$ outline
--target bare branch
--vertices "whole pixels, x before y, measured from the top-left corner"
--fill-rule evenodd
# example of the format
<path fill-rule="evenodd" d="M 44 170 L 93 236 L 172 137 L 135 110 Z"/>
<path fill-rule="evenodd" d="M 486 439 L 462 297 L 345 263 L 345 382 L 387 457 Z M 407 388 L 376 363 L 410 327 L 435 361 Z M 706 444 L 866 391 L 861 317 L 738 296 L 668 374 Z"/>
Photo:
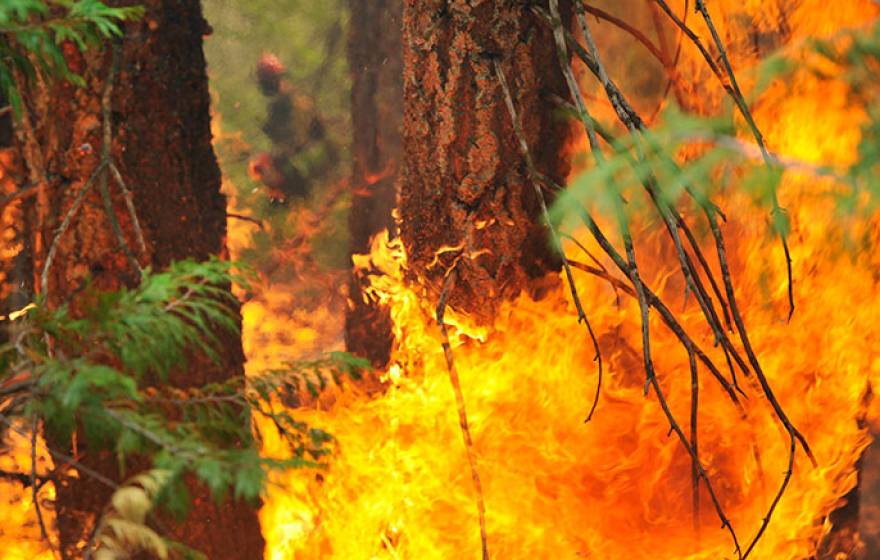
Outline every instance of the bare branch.
<path fill-rule="evenodd" d="M 578 314 L 578 323 L 583 322 L 593 343 L 598 372 L 596 392 L 585 422 L 590 422 L 597 407 L 601 389 L 603 370 L 602 358 L 598 340 L 583 308 L 569 263 L 560 239 L 552 223 L 543 192 L 541 187 L 542 181 L 531 157 L 530 151 L 513 100 L 505 75 L 499 62 L 495 60 L 494 65 L 495 72 L 503 93 L 505 101 L 519 145 L 521 153 L 525 161 L 530 178 L 541 206 L 542 213 L 555 248 L 559 251 L 574 304 Z"/>
<path fill-rule="evenodd" d="M 39 502 L 39 487 L 37 486 L 36 463 L 36 440 L 38 432 L 38 418 L 35 414 L 32 421 L 30 443 L 30 482 L 32 499 L 42 538 L 50 548 L 54 550 L 54 546 L 48 535 L 42 513 L 42 509 Z"/>
<path fill-rule="evenodd" d="M 456 261 L 446 276 L 436 309 L 436 318 L 441 332 L 443 349 L 451 384 L 454 392 L 461 431 L 465 443 L 466 453 L 477 498 L 481 542 L 482 560 L 489 560 L 488 541 L 485 510 L 485 501 L 480 477 L 473 448 L 473 442 L 468 423 L 466 408 L 458 374 L 455 364 L 450 342 L 444 319 L 447 302 L 447 298 L 455 283 L 457 274 L 456 268 L 459 261 Z"/>

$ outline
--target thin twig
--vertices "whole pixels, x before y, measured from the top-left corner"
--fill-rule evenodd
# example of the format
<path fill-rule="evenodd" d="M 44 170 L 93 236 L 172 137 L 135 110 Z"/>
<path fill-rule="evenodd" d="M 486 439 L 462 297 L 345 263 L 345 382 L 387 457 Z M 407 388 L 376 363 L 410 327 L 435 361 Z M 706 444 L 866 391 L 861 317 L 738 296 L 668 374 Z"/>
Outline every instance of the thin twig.
<path fill-rule="evenodd" d="M 787 469 L 784 473 L 782 482 L 768 510 L 767 514 L 762 520 L 761 525 L 746 550 L 743 556 L 743 560 L 746 560 L 768 527 L 771 518 L 776 508 L 793 476 L 793 467 L 796 448 L 796 442 L 794 434 L 789 432 L 790 439 L 788 464 Z"/>
<path fill-rule="evenodd" d="M 551 21 L 559 64 L 564 76 L 571 95 L 582 118 L 588 137 L 589 143 L 597 165 L 601 166 L 604 162 L 604 157 L 599 146 L 593 121 L 582 97 L 579 86 L 570 66 L 563 25 L 561 19 L 557 0 L 550 0 L 549 4 Z M 650 357 L 649 308 L 646 302 L 643 288 L 636 272 L 637 268 L 634 249 L 618 196 L 611 196 L 616 205 L 619 223 L 624 240 L 629 262 L 627 273 L 631 280 L 638 298 L 642 322 L 642 331 L 643 353 L 646 369 L 647 380 L 645 386 L 646 393 L 653 373 L 653 365 Z M 604 75 L 604 71 L 594 58 L 600 75 Z M 578 17 L 583 18 L 583 10 L 578 10 Z"/>
<path fill-rule="evenodd" d="M 572 271 L 560 239 L 552 222 L 543 192 L 540 179 L 529 149 L 524 132 L 521 125 L 505 75 L 499 61 L 494 59 L 494 69 L 503 93 L 505 101 L 519 145 L 521 154 L 525 161 L 529 175 L 540 204 L 542 213 L 552 240 L 561 257 L 572 299 L 578 314 L 578 322 L 585 325 L 594 347 L 595 353 L 594 359 L 597 363 L 597 385 L 594 400 L 584 422 L 590 422 L 597 407 L 601 389 L 603 370 L 602 358 L 598 340 L 583 307 L 578 294 Z"/>
<path fill-rule="evenodd" d="M 480 530 L 482 559 L 489 560 L 489 555 L 484 496 L 475 455 L 472 437 L 470 432 L 465 404 L 458 374 L 456 368 L 449 338 L 444 319 L 447 302 L 447 298 L 455 283 L 457 274 L 456 268 L 458 260 L 446 277 L 436 310 L 436 319 L 440 329 L 442 340 L 442 345 L 451 383 L 455 397 L 460 426 L 465 445 L 466 453 L 477 498 L 477 504 Z"/>
<path fill-rule="evenodd" d="M 652 377 L 652 383 L 655 393 L 662 408 L 670 424 L 672 430 L 676 433 L 683 445 L 689 452 L 693 464 L 696 468 L 699 477 L 705 481 L 710 497 L 714 504 L 716 511 L 721 518 L 722 528 L 727 529 L 733 540 L 737 557 L 744 560 L 745 558 L 740 546 L 737 536 L 729 519 L 725 516 L 724 511 L 716 494 L 713 487 L 709 482 L 708 475 L 699 460 L 696 450 L 691 447 L 687 438 L 675 419 L 662 392 L 659 382 L 656 377 Z"/>
<path fill-rule="evenodd" d="M 125 237 L 113 206 L 109 188 L 107 172 L 113 165 L 111 150 L 112 146 L 112 96 L 116 77 L 121 61 L 121 49 L 117 43 L 113 48 L 110 68 L 107 75 L 101 101 L 101 107 L 103 131 L 101 154 L 101 166 L 104 170 L 99 179 L 99 190 L 111 228 L 131 267 L 138 272 L 139 277 L 143 276 L 143 269 L 131 250 Z M 139 241 L 145 253 L 145 246 L 142 235 Z M 120 174 L 118 182 L 123 185 Z M 139 223 L 136 229 L 140 231 Z"/>
<path fill-rule="evenodd" d="M 621 280 L 611 275 L 605 270 L 582 263 L 573 259 L 569 259 L 569 263 L 571 267 L 588 273 L 603 279 L 605 280 L 617 291 L 618 289 L 631 296 L 636 298 L 636 295 L 632 288 Z"/>
<path fill-rule="evenodd" d="M 262 230 L 265 230 L 265 225 L 263 221 L 259 219 L 241 214 L 235 213 L 231 213 L 227 212 L 226 217 L 240 220 L 255 224 Z"/>
<path fill-rule="evenodd" d="M 699 457 L 698 448 L 698 422 L 699 400 L 699 380 L 696 361 L 693 351 L 689 349 L 688 354 L 689 368 L 691 375 L 691 399 L 690 422 L 690 440 L 695 458 Z M 693 459 L 692 462 L 692 503 L 693 525 L 694 533 L 697 539 L 697 543 L 699 548 L 700 532 L 700 511 L 699 476 L 698 459 Z"/>
<path fill-rule="evenodd" d="M 86 196 L 92 188 L 98 176 L 104 170 L 104 164 L 99 164 L 77 195 L 70 209 L 65 216 L 57 230 L 51 244 L 45 260 L 41 274 L 41 293 L 45 296 L 48 292 L 48 277 L 50 270 L 64 234 L 66 233 L 84 201 Z"/>
<path fill-rule="evenodd" d="M 749 127 L 759 146 L 766 165 L 771 168 L 778 164 L 767 150 L 763 137 L 752 115 L 739 86 L 722 40 L 717 31 L 703 0 L 697 0 L 695 8 L 701 14 L 709 29 L 723 65 L 727 76 L 726 80 L 714 57 L 709 52 L 698 36 L 673 12 L 665 0 L 654 0 L 661 8 L 698 49 L 712 71 L 720 81 L 724 89 L 734 102 Z M 786 233 L 778 230 L 786 260 L 788 302 L 789 306 L 788 321 L 792 316 L 795 308 L 793 286 L 792 261 Z M 775 220 L 783 211 L 779 204 L 776 189 L 774 185 L 771 191 L 772 214 Z"/>
<path fill-rule="evenodd" d="M 643 33 L 638 29 L 621 19 L 598 8 L 589 5 L 581 0 L 577 0 L 577 9 L 582 10 L 600 19 L 608 22 L 624 31 L 630 35 L 646 48 L 660 63 L 666 66 L 667 62 L 661 50 Z"/>
<path fill-rule="evenodd" d="M 30 481 L 32 498 L 42 538 L 48 545 L 54 551 L 54 546 L 48 535 L 42 513 L 42 509 L 39 503 L 39 489 L 37 485 L 36 466 L 36 442 L 38 431 L 38 417 L 34 414 L 32 424 L 30 442 Z"/>
<path fill-rule="evenodd" d="M 740 88 L 723 43 L 714 25 L 704 1 L 696 0 L 696 9 L 702 14 L 720 54 L 721 59 L 734 93 L 734 99 L 758 144 L 767 167 L 772 169 L 776 164 L 766 148 L 764 138 L 753 117 Z M 790 321 L 795 309 L 793 285 L 792 260 L 787 240 L 787 233 L 775 227 L 776 221 L 783 212 L 779 204 L 776 186 L 771 183 L 770 188 L 772 211 L 772 215 L 774 219 L 774 228 L 780 236 L 786 261 L 788 302 L 789 306 L 788 321 Z"/>
<path fill-rule="evenodd" d="M 737 536 L 716 495 L 713 487 L 700 462 L 697 450 L 691 446 L 668 407 L 655 373 L 650 352 L 650 333 L 645 289 L 639 276 L 632 240 L 619 196 L 613 196 L 627 255 L 627 261 L 624 267 L 625 273 L 629 276 L 638 296 L 642 320 L 643 355 L 647 378 L 645 390 L 647 395 L 649 387 L 653 387 L 663 410 L 669 420 L 672 430 L 676 432 L 682 444 L 687 450 L 700 475 L 705 481 L 723 528 L 728 530 L 734 543 L 737 555 L 741 557 L 742 553 Z M 604 159 L 596 137 L 593 121 L 587 110 L 577 83 L 567 62 L 566 38 L 559 14 L 558 0 L 550 0 L 550 23 L 553 30 L 559 61 L 571 94 L 586 129 L 591 149 L 598 166 L 603 166 Z M 577 10 L 577 17 L 590 52 L 591 69 L 596 73 L 619 117 L 632 132 L 641 129 L 642 123 L 617 89 L 611 82 L 601 62 L 587 22 L 582 10 Z M 598 229 L 594 221 L 588 216 L 590 229 L 595 233 Z M 677 230 L 673 227 L 670 232 L 677 241 Z M 668 227 L 669 219 L 659 206 Z M 676 246 L 682 254 L 680 239 Z"/>
<path fill-rule="evenodd" d="M 123 193 L 124 199 L 132 224 L 136 239 L 138 243 L 138 247 L 142 254 L 147 254 L 147 249 L 146 244 L 142 228 L 134 204 L 133 195 L 132 191 L 128 188 L 123 178 L 121 173 L 115 163 L 110 161 L 109 168 L 117 184 Z"/>

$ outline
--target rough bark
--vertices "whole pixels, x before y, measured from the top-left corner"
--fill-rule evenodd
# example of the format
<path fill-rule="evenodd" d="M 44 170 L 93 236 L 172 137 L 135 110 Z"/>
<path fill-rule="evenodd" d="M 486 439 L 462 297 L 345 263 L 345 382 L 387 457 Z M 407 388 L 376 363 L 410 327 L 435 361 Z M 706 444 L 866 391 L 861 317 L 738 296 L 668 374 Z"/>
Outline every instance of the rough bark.
<path fill-rule="evenodd" d="M 203 259 L 225 252 L 225 199 L 220 190 L 220 173 L 211 144 L 209 96 L 201 37 L 211 31 L 202 16 L 199 0 L 136 0 L 147 9 L 144 18 L 127 26 L 112 95 L 112 144 L 110 152 L 132 193 L 146 239 L 147 254 L 137 256 L 141 263 L 157 269 L 183 258 Z M 38 200 L 39 228 L 34 234 L 38 275 L 56 230 L 76 197 L 99 164 L 103 141 L 101 99 L 111 67 L 111 50 L 85 57 L 68 50 L 70 67 L 84 75 L 88 87 L 76 88 L 68 84 L 31 84 L 29 118 L 18 130 L 31 181 L 43 185 Z M 138 280 L 105 213 L 100 190 L 95 186 L 64 238 L 49 276 L 48 293 L 50 303 L 73 302 L 87 281 L 105 290 L 133 284 Z M 205 553 L 211 559 L 262 558 L 263 543 L 254 507 L 239 503 L 216 505 L 204 488 L 191 486 L 195 506 L 183 524 L 164 523 L 170 528 L 169 536 Z M 57 487 L 56 507 L 60 539 L 65 557 L 78 557 L 98 514 L 113 491 L 83 475 L 79 478 L 61 478 Z M 180 387 L 194 386 L 243 374 L 243 355 L 240 340 L 229 337 L 220 366 L 199 358 L 172 374 L 168 382 Z M 88 442 L 79 441 L 75 451 L 87 465 L 117 480 L 121 478 L 114 456 L 88 448 Z M 130 251 L 137 253 L 138 246 L 120 189 L 113 188 L 112 207 Z"/>
<path fill-rule="evenodd" d="M 352 109 L 353 142 L 352 203 L 349 219 L 349 228 L 351 237 L 350 254 L 369 253 L 371 237 L 383 230 L 394 229 L 392 212 L 395 202 L 395 186 L 398 176 L 397 170 L 400 160 L 403 81 L 401 32 L 402 0 L 350 0 L 351 11 L 348 54 L 352 83 L 351 105 Z M 378 368 L 388 362 L 392 338 L 390 318 L 387 310 L 364 298 L 362 284 L 365 280 L 354 270 L 349 282 L 349 304 L 346 316 L 345 333 L 347 350 L 368 359 Z"/>
<path fill-rule="evenodd" d="M 401 218 L 400 231 L 414 276 L 438 293 L 446 271 L 459 256 L 458 279 L 448 303 L 485 320 L 492 317 L 499 302 L 533 286 L 533 280 L 558 267 L 558 260 L 549 250 L 536 196 L 530 184 L 498 82 L 493 71 L 493 61 L 498 59 L 507 77 L 538 170 L 560 182 L 569 170 L 563 147 L 570 133 L 568 125 L 556 118 L 544 94 L 552 92 L 565 97 L 564 80 L 558 66 L 551 33 L 517 0 L 474 1 L 454 0 L 406 0 L 404 12 L 404 160 L 398 200 Z M 570 13 L 570 5 L 563 1 L 563 13 Z"/>

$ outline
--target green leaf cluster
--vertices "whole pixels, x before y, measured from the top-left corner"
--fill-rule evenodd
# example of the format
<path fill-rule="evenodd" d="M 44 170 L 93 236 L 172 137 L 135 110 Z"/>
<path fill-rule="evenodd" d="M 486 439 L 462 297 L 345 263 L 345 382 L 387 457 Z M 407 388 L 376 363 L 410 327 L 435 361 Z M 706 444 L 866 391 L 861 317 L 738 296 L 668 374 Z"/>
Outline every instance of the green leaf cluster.
<path fill-rule="evenodd" d="M 13 427 L 27 420 L 43 425 L 50 442 L 67 442 L 76 431 L 91 447 L 107 449 L 116 454 L 123 474 L 135 464 L 138 471 L 146 466 L 163 473 L 161 487 L 151 494 L 171 512 L 184 514 L 190 501 L 185 479 L 189 474 L 205 484 L 218 500 L 231 496 L 253 500 L 261 494 L 271 470 L 320 466 L 333 447 L 333 436 L 298 419 L 288 405 L 360 376 L 368 363 L 343 353 L 334 353 L 318 360 L 296 363 L 249 380 L 233 373 L 226 381 L 202 385 L 186 383 L 189 367 L 209 361 L 217 368 L 233 367 L 223 361 L 225 342 L 239 336 L 238 303 L 229 290 L 230 283 L 246 284 L 249 277 L 227 262 L 212 260 L 205 262 L 181 261 L 162 272 L 146 271 L 139 287 L 106 293 L 87 286 L 75 304 L 51 309 L 39 300 L 23 316 L 5 323 L 9 342 L 0 347 L 0 420 L 5 427 Z M 253 422 L 255 415 L 267 418 L 288 445 L 289 453 L 277 458 L 260 456 L 260 435 Z"/>
<path fill-rule="evenodd" d="M 15 114 L 21 114 L 22 98 L 15 77 L 17 71 L 24 80 L 34 80 L 38 73 L 46 77 L 59 78 L 78 85 L 83 85 L 82 78 L 69 69 L 62 45 L 69 44 L 83 53 L 89 48 L 100 46 L 105 41 L 122 35 L 122 22 L 139 17 L 144 11 L 139 7 L 111 7 L 97 0 L 3 0 L 0 4 L 0 93 L 11 105 Z"/>

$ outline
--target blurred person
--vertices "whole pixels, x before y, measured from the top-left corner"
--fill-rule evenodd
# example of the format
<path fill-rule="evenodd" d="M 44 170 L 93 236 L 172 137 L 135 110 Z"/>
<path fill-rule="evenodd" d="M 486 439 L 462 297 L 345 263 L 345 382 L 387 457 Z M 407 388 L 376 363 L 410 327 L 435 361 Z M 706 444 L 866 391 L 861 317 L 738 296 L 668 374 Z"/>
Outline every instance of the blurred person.
<path fill-rule="evenodd" d="M 278 57 L 270 52 L 261 56 L 256 66 L 256 79 L 259 90 L 268 101 L 267 116 L 262 129 L 272 144 L 271 153 L 264 152 L 254 155 L 249 163 L 250 176 L 267 187 L 269 197 L 274 203 L 284 205 L 291 199 L 305 199 L 312 193 L 316 184 L 329 177 L 339 160 L 338 147 L 327 133 L 323 118 L 315 106 L 314 100 L 289 82 L 287 70 Z"/>

